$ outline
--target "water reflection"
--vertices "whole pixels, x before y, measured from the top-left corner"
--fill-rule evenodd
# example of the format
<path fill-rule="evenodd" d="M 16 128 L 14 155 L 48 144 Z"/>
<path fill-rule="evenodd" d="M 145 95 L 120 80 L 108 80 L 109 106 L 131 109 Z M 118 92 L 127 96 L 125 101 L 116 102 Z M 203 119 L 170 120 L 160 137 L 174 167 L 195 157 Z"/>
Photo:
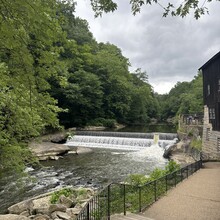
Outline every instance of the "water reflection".
<path fill-rule="evenodd" d="M 154 132 L 171 133 L 175 133 L 177 132 L 177 128 L 176 125 L 165 123 L 161 123 L 159 124 L 151 124 L 144 126 L 143 125 L 137 126 L 128 126 L 118 130 L 120 132 L 144 132 L 149 133 Z"/>

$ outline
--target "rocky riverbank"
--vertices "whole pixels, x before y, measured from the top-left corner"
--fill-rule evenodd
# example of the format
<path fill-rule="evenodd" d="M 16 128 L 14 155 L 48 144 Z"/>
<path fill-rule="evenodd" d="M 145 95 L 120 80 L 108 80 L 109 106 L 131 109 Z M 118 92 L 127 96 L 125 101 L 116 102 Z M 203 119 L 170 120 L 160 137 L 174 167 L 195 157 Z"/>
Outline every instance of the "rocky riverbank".
<path fill-rule="evenodd" d="M 184 165 L 188 164 L 193 163 L 196 161 L 200 160 L 200 152 L 196 149 L 191 147 L 190 144 L 190 139 L 186 140 L 182 140 L 176 144 L 173 145 L 166 149 L 163 156 L 166 158 L 173 160 L 179 164 Z"/>
<path fill-rule="evenodd" d="M 12 206 L 8 208 L 9 214 L 4 215 L 0 215 L 0 220 L 75 220 L 80 211 L 91 198 L 94 194 L 93 190 L 89 188 L 66 188 L 59 191 L 52 192 L 48 193 L 23 201 Z"/>

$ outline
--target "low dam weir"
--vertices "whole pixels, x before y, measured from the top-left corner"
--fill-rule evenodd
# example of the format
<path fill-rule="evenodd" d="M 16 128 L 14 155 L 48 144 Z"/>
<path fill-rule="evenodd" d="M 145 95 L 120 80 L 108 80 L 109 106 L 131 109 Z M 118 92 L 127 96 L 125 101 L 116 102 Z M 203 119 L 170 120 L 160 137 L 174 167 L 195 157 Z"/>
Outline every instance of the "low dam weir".
<path fill-rule="evenodd" d="M 101 131 L 103 132 L 97 131 L 99 132 L 93 131 L 77 131 L 76 135 L 69 137 L 65 145 L 72 147 L 80 147 L 97 148 L 118 149 L 123 150 L 136 151 L 144 149 L 153 145 L 158 145 L 164 149 L 173 144 L 177 142 L 177 134 L 169 133 L 143 133 L 121 132 L 107 132 Z"/>

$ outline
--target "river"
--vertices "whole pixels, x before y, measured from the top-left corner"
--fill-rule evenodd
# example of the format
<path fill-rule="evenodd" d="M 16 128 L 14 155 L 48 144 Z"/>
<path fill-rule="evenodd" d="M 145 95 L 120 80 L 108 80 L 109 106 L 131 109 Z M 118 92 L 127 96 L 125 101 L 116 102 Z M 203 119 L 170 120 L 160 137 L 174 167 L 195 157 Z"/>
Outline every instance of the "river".
<path fill-rule="evenodd" d="M 148 175 L 155 167 L 164 168 L 168 161 L 162 157 L 163 153 L 163 149 L 157 145 L 154 145 L 143 150 L 134 152 L 133 151 L 109 149 L 98 149 L 94 148 L 89 152 L 77 155 L 73 154 L 66 155 L 64 158 L 57 161 L 47 161 L 41 162 L 43 168 L 36 170 L 30 167 L 26 169 L 28 176 L 18 179 L 13 176 L 6 179 L 2 179 L 0 182 L 0 213 L 5 212 L 7 207 L 13 204 L 28 198 L 34 196 L 56 189 L 66 186 L 82 186 L 99 188 L 110 182 L 116 181 L 114 182 L 124 181 L 129 174 L 140 173 Z M 130 131 L 128 127 L 126 131 Z M 170 130 L 166 130 L 166 132 L 170 132 Z"/>

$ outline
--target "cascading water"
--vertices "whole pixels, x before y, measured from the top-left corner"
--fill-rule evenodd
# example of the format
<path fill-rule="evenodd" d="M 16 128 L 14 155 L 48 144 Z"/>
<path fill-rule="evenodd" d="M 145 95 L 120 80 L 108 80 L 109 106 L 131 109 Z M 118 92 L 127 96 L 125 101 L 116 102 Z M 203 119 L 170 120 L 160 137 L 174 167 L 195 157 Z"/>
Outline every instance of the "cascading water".
<path fill-rule="evenodd" d="M 104 148 L 115 149 L 135 151 L 146 149 L 146 147 L 149 147 L 156 143 L 155 142 L 156 139 L 157 139 L 156 144 L 157 144 L 164 149 L 168 145 L 174 144 L 176 141 L 177 135 L 175 134 L 165 134 L 161 133 L 159 134 L 149 133 L 151 134 L 142 133 L 110 132 L 85 132 L 80 131 L 82 132 L 77 132 L 77 134 L 69 139 L 65 145 L 69 146 L 70 147 L 79 147 L 100 148 Z M 155 140 L 154 135 L 155 136 L 157 137 Z M 159 136 L 159 141 L 158 139 Z"/>
<path fill-rule="evenodd" d="M 129 174 L 137 173 L 148 174 L 157 167 L 160 168 L 164 168 L 167 163 L 167 160 L 163 158 L 164 147 L 175 142 L 176 134 L 167 134 L 159 133 L 159 139 L 158 144 L 154 144 L 153 133 L 148 134 L 144 133 L 105 132 L 79 132 L 67 144 L 73 143 L 71 146 L 84 146 L 91 147 L 92 151 L 78 155 L 70 154 L 65 156 L 57 161 L 51 161 L 51 160 L 42 162 L 43 167 L 39 170 L 29 169 L 27 171 L 31 178 L 22 178 L 17 185 L 16 182 L 16 177 L 11 176 L 4 179 L 0 180 L 0 213 L 6 211 L 6 208 L 15 203 L 33 196 L 53 190 L 56 188 L 75 185 L 73 186 L 101 187 L 107 183 L 114 181 L 115 182 L 124 181 Z M 108 146 L 115 146 L 115 148 L 111 148 Z M 98 146 L 100 148 L 94 148 Z"/>

